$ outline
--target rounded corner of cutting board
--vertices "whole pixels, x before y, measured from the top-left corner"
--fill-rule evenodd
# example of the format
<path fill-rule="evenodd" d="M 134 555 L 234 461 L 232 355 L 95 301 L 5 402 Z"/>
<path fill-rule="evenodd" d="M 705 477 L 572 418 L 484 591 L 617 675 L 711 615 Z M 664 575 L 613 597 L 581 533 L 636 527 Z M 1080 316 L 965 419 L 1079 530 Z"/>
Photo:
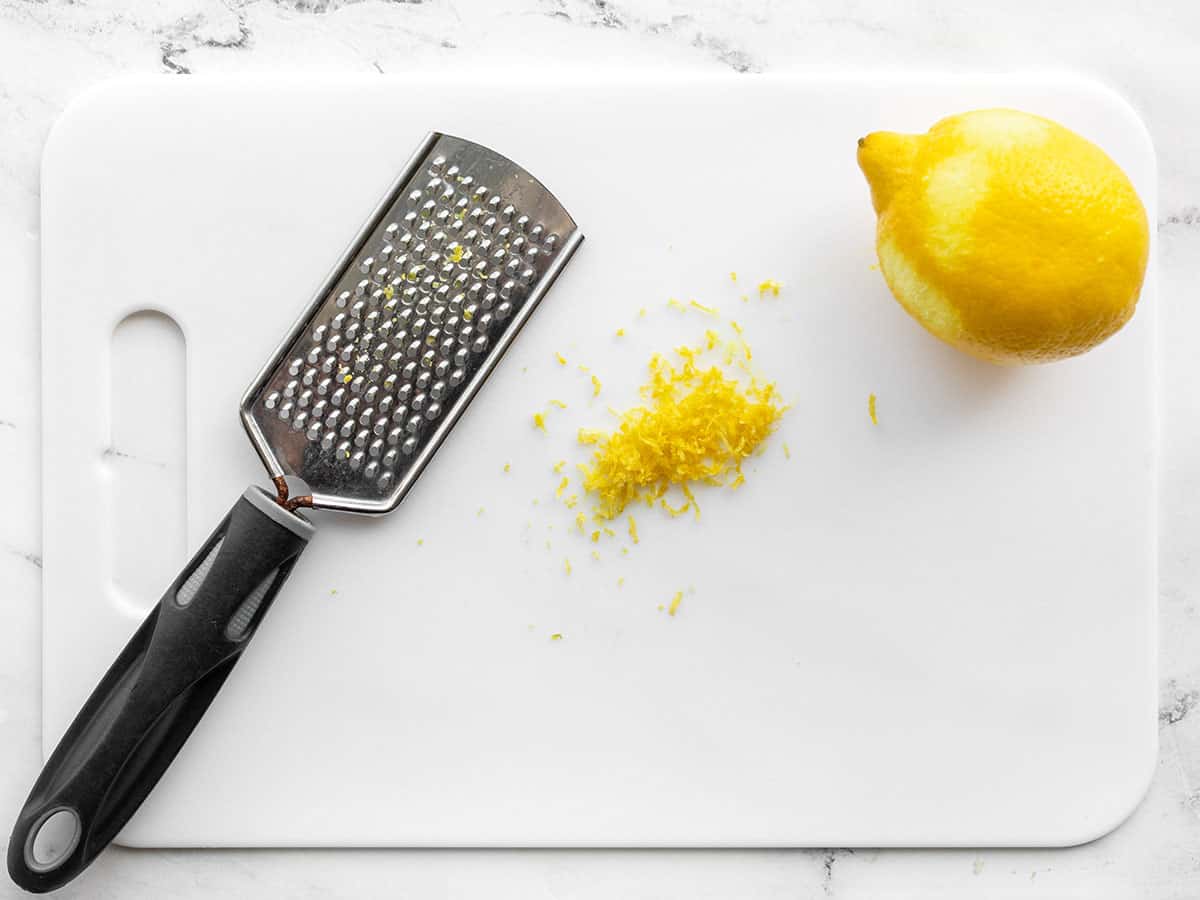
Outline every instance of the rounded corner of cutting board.
<path fill-rule="evenodd" d="M 123 98 L 133 100 L 135 95 L 160 79 L 144 75 L 123 75 L 102 80 L 88 86 L 72 97 L 52 124 L 43 147 L 41 168 L 43 179 L 62 158 L 73 159 L 69 148 L 98 124 L 109 125 L 114 111 L 121 108 L 119 101 Z M 136 104 L 130 102 L 125 108 L 136 109 Z"/>
<path fill-rule="evenodd" d="M 1099 106 L 1110 108 L 1114 116 L 1118 116 L 1128 124 L 1131 133 L 1140 145 L 1139 151 L 1145 154 L 1151 168 L 1152 184 L 1157 185 L 1157 155 L 1151 133 L 1136 105 L 1114 86 L 1092 75 L 1077 75 L 1069 84 L 1075 89 L 1093 93 Z"/>
<path fill-rule="evenodd" d="M 1044 846 L 1067 848 L 1087 845 L 1106 837 L 1118 829 L 1133 816 L 1146 798 L 1151 788 L 1157 767 L 1159 747 L 1157 729 L 1151 725 L 1149 738 L 1135 767 L 1131 766 L 1127 774 L 1116 784 L 1109 784 L 1100 796 L 1104 797 L 1103 807 L 1085 812 L 1074 827 L 1065 827 Z"/>

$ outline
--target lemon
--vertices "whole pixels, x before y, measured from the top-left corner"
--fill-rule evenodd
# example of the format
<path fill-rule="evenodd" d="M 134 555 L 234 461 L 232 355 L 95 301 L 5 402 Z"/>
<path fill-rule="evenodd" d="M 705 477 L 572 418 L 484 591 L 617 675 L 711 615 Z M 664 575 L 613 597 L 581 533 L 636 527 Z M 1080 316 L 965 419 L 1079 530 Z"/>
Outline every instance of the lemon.
<path fill-rule="evenodd" d="M 859 140 L 858 162 L 869 184 L 877 219 L 877 249 L 880 268 L 896 300 L 933 335 L 978 357 L 1007 364 L 1045 362 L 1082 354 L 1117 332 L 1134 313 L 1148 261 L 1149 235 L 1146 211 L 1126 175 L 1100 148 L 1055 122 L 1019 111 L 993 108 L 944 118 L 921 136 L 878 131 Z"/>

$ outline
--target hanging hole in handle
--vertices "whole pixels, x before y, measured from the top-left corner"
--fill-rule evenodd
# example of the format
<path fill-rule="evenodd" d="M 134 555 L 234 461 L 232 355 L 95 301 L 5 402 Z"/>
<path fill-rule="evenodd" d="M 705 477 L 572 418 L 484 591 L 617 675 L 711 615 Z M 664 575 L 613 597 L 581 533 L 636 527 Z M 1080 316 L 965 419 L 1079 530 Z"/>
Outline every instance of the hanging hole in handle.
<path fill-rule="evenodd" d="M 60 807 L 45 813 L 34 827 L 26 842 L 24 855 L 27 868 L 38 873 L 50 872 L 57 868 L 73 854 L 81 838 L 82 828 L 79 816 L 72 808 Z"/>

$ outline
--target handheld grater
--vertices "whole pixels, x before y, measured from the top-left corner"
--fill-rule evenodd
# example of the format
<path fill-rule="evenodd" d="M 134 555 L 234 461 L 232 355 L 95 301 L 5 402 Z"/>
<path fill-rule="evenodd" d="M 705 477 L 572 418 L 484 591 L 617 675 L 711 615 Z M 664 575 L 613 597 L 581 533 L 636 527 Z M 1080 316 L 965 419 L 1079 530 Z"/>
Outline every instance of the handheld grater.
<path fill-rule="evenodd" d="M 53 752 L 18 817 L 8 848 L 9 875 L 25 890 L 51 891 L 73 879 L 112 841 L 167 769 L 236 663 L 315 529 L 297 510 L 307 507 L 373 514 L 389 513 L 401 502 L 583 239 L 574 221 L 544 186 L 516 164 L 479 144 L 436 132 L 425 139 L 240 401 L 241 421 L 275 484 L 274 494 L 253 486 L 244 493 L 167 590 L 90 696 Z M 292 498 L 288 477 L 299 479 L 308 492 Z"/>

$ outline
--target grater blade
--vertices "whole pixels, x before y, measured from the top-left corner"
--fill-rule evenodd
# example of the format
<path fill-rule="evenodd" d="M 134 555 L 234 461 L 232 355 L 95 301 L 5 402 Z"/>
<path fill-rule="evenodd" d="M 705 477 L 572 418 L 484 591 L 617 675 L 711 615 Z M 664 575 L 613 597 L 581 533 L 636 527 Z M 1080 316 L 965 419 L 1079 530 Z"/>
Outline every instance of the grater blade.
<path fill-rule="evenodd" d="M 364 513 L 387 513 L 399 504 L 583 239 L 573 219 L 541 183 L 513 162 L 483 146 L 446 134 L 429 134 L 241 401 L 241 419 L 271 476 L 297 475 L 310 487 L 313 507 Z"/>

